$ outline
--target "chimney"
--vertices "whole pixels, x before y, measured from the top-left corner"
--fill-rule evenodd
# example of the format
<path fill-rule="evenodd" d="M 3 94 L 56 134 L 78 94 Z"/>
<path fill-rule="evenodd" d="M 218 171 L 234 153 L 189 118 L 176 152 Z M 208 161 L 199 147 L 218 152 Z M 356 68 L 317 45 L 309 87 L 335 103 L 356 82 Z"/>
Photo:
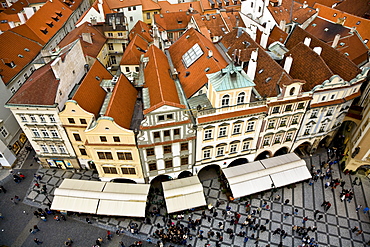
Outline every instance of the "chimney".
<path fill-rule="evenodd" d="M 267 8 L 269 5 L 269 0 L 265 0 L 265 2 L 264 0 L 265 6 L 263 6 Z"/>
<path fill-rule="evenodd" d="M 257 27 L 257 26 L 252 24 L 250 27 L 251 31 L 250 37 L 255 41 L 256 41 Z"/>
<path fill-rule="evenodd" d="M 91 16 L 90 21 L 92 25 L 97 25 L 97 22 L 96 17 L 92 17 Z"/>
<path fill-rule="evenodd" d="M 105 21 L 105 13 L 103 7 L 103 1 L 101 0 L 99 0 L 98 4 L 98 8 L 101 20 Z"/>
<path fill-rule="evenodd" d="M 213 55 L 213 51 L 212 50 L 208 50 L 208 58 L 211 58 Z"/>
<path fill-rule="evenodd" d="M 285 32 L 286 25 L 286 21 L 285 20 L 281 20 L 280 23 L 279 27 L 281 27 L 279 28 Z"/>
<path fill-rule="evenodd" d="M 334 39 L 332 45 L 333 49 L 334 47 L 335 49 L 338 44 L 339 40 L 341 36 L 340 34 L 337 34 Z"/>
<path fill-rule="evenodd" d="M 354 27 L 351 28 L 350 33 L 354 33 L 356 29 L 355 25 Z"/>
<path fill-rule="evenodd" d="M 278 6 L 281 6 L 282 4 L 282 0 L 278 0 Z"/>
<path fill-rule="evenodd" d="M 112 17 L 112 26 L 113 30 L 116 30 L 116 24 L 115 19 L 116 18 Z"/>
<path fill-rule="evenodd" d="M 289 75 L 290 70 L 292 65 L 293 59 L 291 55 L 287 56 L 289 57 L 286 57 L 284 65 L 284 69 Z"/>
<path fill-rule="evenodd" d="M 258 47 L 256 50 L 252 51 L 250 59 L 248 65 L 247 74 L 252 81 L 254 80 L 257 67 Z"/>
<path fill-rule="evenodd" d="M 313 50 L 315 52 L 319 55 L 321 55 L 322 49 L 322 47 L 314 47 Z"/>
<path fill-rule="evenodd" d="M 302 6 L 304 9 L 308 7 L 307 1 L 304 1 L 303 6 Z"/>
<path fill-rule="evenodd" d="M 307 37 L 305 37 L 304 44 L 309 47 L 310 46 L 311 38 Z"/>
<path fill-rule="evenodd" d="M 82 40 L 88 43 L 93 44 L 92 37 L 91 38 L 91 33 L 82 33 Z"/>

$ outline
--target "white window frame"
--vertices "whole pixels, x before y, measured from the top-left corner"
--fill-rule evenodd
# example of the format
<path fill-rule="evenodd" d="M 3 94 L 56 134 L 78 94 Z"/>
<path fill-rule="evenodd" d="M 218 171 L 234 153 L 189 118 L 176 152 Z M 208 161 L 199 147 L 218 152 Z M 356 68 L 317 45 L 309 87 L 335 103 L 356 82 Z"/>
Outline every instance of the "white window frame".
<path fill-rule="evenodd" d="M 221 126 L 219 129 L 219 133 L 218 137 L 223 137 L 227 136 L 227 126 Z"/>
<path fill-rule="evenodd" d="M 292 132 L 288 132 L 286 136 L 285 141 L 286 142 L 292 141 L 293 133 Z"/>
<path fill-rule="evenodd" d="M 31 120 L 31 122 L 37 122 L 36 117 L 33 115 L 29 115 L 29 116 Z"/>
<path fill-rule="evenodd" d="M 8 136 L 9 133 L 8 132 L 4 126 L 1 126 L 0 128 L 0 132 L 1 134 L 4 138 Z"/>
<path fill-rule="evenodd" d="M 39 133 L 38 129 L 34 128 L 32 128 L 31 131 L 32 132 L 34 137 L 41 137 L 40 132 Z"/>
<path fill-rule="evenodd" d="M 241 124 L 234 124 L 233 130 L 233 134 L 240 134 L 241 132 Z"/>
<path fill-rule="evenodd" d="M 57 130 L 50 130 L 51 136 L 54 138 L 59 138 L 59 135 Z"/>
<path fill-rule="evenodd" d="M 238 94 L 237 100 L 237 104 L 244 104 L 245 102 L 245 92 L 242 92 Z"/>
<path fill-rule="evenodd" d="M 212 139 L 213 131 L 212 129 L 206 129 L 204 132 L 204 138 L 205 140 Z"/>
<path fill-rule="evenodd" d="M 230 153 L 236 153 L 237 152 L 237 148 L 238 144 L 231 144 L 230 147 Z"/>
<path fill-rule="evenodd" d="M 49 151 L 46 145 L 42 144 L 41 146 L 40 144 L 41 150 L 42 148 L 43 153 L 49 153 Z"/>
<path fill-rule="evenodd" d="M 217 150 L 217 156 L 223 156 L 225 152 L 223 151 L 225 150 L 224 146 L 220 146 L 222 147 L 218 147 Z"/>
<path fill-rule="evenodd" d="M 267 146 L 270 145 L 271 137 L 272 136 L 265 136 L 263 140 L 263 146 Z"/>
<path fill-rule="evenodd" d="M 41 129 L 42 136 L 45 138 L 50 138 L 50 136 L 47 130 L 45 129 Z"/>
<path fill-rule="evenodd" d="M 57 148 L 56 149 L 55 145 L 49 145 L 49 147 L 51 151 L 51 153 L 58 153 Z"/>
<path fill-rule="evenodd" d="M 224 95 L 221 100 L 221 107 L 225 107 L 229 106 L 230 102 L 230 95 Z"/>
<path fill-rule="evenodd" d="M 56 120 L 54 116 L 53 115 L 49 115 L 50 122 L 52 123 L 56 123 Z"/>
<path fill-rule="evenodd" d="M 244 141 L 243 144 L 242 150 L 244 151 L 249 150 L 249 149 L 251 142 L 249 141 Z"/>
<path fill-rule="evenodd" d="M 254 131 L 255 123 L 254 121 L 251 121 L 247 123 L 247 131 Z"/>
<path fill-rule="evenodd" d="M 19 115 L 21 119 L 22 122 L 28 122 L 26 117 L 24 116 L 26 115 L 21 114 L 23 115 Z"/>
<path fill-rule="evenodd" d="M 60 153 L 65 154 L 67 154 L 67 152 L 64 145 L 58 145 L 58 150 L 59 148 Z"/>
<path fill-rule="evenodd" d="M 207 159 L 211 158 L 211 150 L 209 149 L 205 149 L 207 150 L 203 150 L 203 159 Z"/>
<path fill-rule="evenodd" d="M 43 115 L 39 115 L 40 121 L 43 123 L 47 122 L 46 121 L 45 116 Z"/>

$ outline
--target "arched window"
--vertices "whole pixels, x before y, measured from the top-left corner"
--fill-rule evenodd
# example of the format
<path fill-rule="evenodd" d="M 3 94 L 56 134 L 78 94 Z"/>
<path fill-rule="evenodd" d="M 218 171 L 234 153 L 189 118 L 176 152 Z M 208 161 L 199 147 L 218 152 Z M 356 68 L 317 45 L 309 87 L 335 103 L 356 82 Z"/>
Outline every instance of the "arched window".
<path fill-rule="evenodd" d="M 293 95 L 295 91 L 295 87 L 292 87 L 290 90 L 290 95 Z"/>
<path fill-rule="evenodd" d="M 244 102 L 245 100 L 245 94 L 246 93 L 243 92 L 239 93 L 239 94 L 237 98 L 237 104 L 242 104 L 246 102 Z"/>
<path fill-rule="evenodd" d="M 222 97 L 221 106 L 224 107 L 229 106 L 230 98 L 230 96 L 229 95 L 225 95 Z"/>

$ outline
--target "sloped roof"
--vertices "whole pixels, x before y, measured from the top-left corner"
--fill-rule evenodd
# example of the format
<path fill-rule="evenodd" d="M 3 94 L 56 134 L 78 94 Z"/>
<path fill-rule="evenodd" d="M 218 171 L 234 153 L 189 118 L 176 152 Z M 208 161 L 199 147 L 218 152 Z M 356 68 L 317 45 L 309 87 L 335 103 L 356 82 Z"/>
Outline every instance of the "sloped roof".
<path fill-rule="evenodd" d="M 277 26 L 274 26 L 270 34 L 268 43 L 267 47 L 272 43 L 276 41 L 281 42 L 279 43 L 284 43 L 288 35 L 287 33 L 282 30 Z"/>
<path fill-rule="evenodd" d="M 50 64 L 47 64 L 35 71 L 28 79 L 18 90 L 13 96 L 6 104 L 25 105 L 36 105 L 51 106 L 55 104 L 55 100 L 59 84 L 59 81 L 56 79 L 51 67 Z"/>
<path fill-rule="evenodd" d="M 0 35 L 0 50 L 1 58 L 3 59 L 0 63 L 0 74 L 5 84 L 9 83 L 12 78 L 18 73 L 28 64 L 34 59 L 41 50 L 42 46 L 36 42 L 21 36 L 11 31 L 6 31 Z M 6 60 L 10 62 L 14 61 L 15 67 L 12 68 L 5 64 Z M 16 40 L 16 45 L 13 44 Z"/>
<path fill-rule="evenodd" d="M 226 67 L 228 63 L 210 40 L 194 29 L 190 28 L 173 44 L 168 49 L 174 66 L 179 74 L 178 76 L 187 98 L 189 98 L 206 84 L 208 80 L 205 73 L 213 73 Z M 189 68 L 186 68 L 182 60 L 182 56 L 191 48 L 196 44 L 198 44 L 203 51 L 203 55 L 198 58 Z M 213 56 L 208 56 L 211 50 Z"/>
<path fill-rule="evenodd" d="M 223 17 L 230 30 L 234 28 L 235 27 L 245 27 L 245 25 L 241 17 L 240 12 L 231 11 L 229 12 L 221 12 L 221 14 Z"/>
<path fill-rule="evenodd" d="M 219 13 L 215 13 L 217 14 L 206 15 L 201 17 L 202 20 L 207 27 L 209 34 L 210 32 L 211 37 L 217 36 L 221 37 L 226 33 L 230 31 L 229 27 L 224 20 L 221 14 Z"/>
<path fill-rule="evenodd" d="M 234 65 L 230 64 L 225 68 L 220 71 L 211 74 L 207 74 L 210 84 L 211 82 L 215 91 L 223 91 L 242 88 L 251 87 L 255 86 L 255 85 L 247 75 L 241 67 L 235 67 Z"/>
<path fill-rule="evenodd" d="M 269 10 L 276 22 L 279 24 L 281 20 L 285 20 L 287 24 L 288 23 L 295 22 L 301 24 L 314 15 L 317 11 L 311 7 L 309 7 L 303 8 L 301 3 L 297 2 L 293 0 L 283 0 L 281 5 L 279 7 L 278 5 L 274 6 L 270 4 L 268 7 Z"/>
<path fill-rule="evenodd" d="M 300 42 L 291 49 L 286 55 L 287 56 L 292 55 L 293 61 L 290 71 L 290 75 L 294 78 L 304 80 L 307 82 L 303 85 L 303 89 L 305 92 L 310 91 L 317 85 L 319 85 L 326 80 L 333 76 L 334 74 L 327 65 L 320 55 L 319 55 L 310 48 L 301 42 Z"/>
<path fill-rule="evenodd" d="M 197 13 L 195 12 L 202 14 L 203 12 L 199 1 L 189 2 L 180 3 L 176 4 L 171 4 L 170 2 L 166 1 L 158 1 L 159 6 L 160 4 L 161 9 L 161 13 L 180 12 L 188 12 L 190 8 L 193 8 L 194 12 Z"/>
<path fill-rule="evenodd" d="M 199 14 L 197 13 L 192 15 L 193 21 L 195 22 L 198 29 L 200 33 L 210 40 L 212 41 L 212 39 L 209 31 L 207 26 L 203 20 L 202 16 Z"/>
<path fill-rule="evenodd" d="M 63 47 L 71 43 L 77 39 L 80 39 L 82 48 L 85 55 L 87 55 L 91 57 L 96 58 L 106 41 L 106 37 L 94 26 L 87 22 L 83 23 L 83 24 L 69 32 L 68 34 L 59 44 L 60 47 Z M 93 43 L 92 44 L 83 40 L 82 35 L 82 33 L 88 33 L 92 36 L 91 37 Z"/>
<path fill-rule="evenodd" d="M 278 93 L 277 89 L 279 85 L 287 85 L 292 83 L 292 79 L 277 62 L 268 55 L 268 53 L 245 32 L 239 29 L 235 29 L 229 33 L 224 36 L 220 42 L 225 46 L 230 57 L 236 57 L 237 61 L 241 62 L 248 63 L 250 59 L 252 51 L 258 50 L 257 63 L 257 67 L 254 80 L 252 81 L 256 84 L 255 88 L 259 94 L 263 97 L 275 97 Z M 245 66 L 244 70 L 247 71 L 248 67 Z M 235 55 L 235 51 L 237 51 Z"/>
<path fill-rule="evenodd" d="M 140 63 L 140 59 L 141 55 L 146 53 L 144 51 L 148 50 L 148 48 L 149 44 L 140 36 L 139 35 L 135 35 L 133 39 L 126 48 L 121 60 L 120 65 L 139 65 Z"/>
<path fill-rule="evenodd" d="M 144 11 L 157 10 L 161 9 L 160 4 L 156 2 L 151 0 L 141 0 L 142 4 L 142 10 Z"/>
<path fill-rule="evenodd" d="M 166 55 L 158 48 L 154 45 L 151 45 L 148 50 L 146 55 L 149 59 L 149 60 L 144 70 L 145 82 L 145 88 L 149 88 L 150 107 L 144 111 L 144 114 L 148 113 L 156 109 L 161 106 L 165 105 L 169 105 L 177 107 L 184 108 L 185 106 L 181 104 L 175 83 L 171 77 L 169 73 L 170 69 Z"/>
<path fill-rule="evenodd" d="M 369 1 L 363 0 L 364 1 L 354 0 L 342 0 L 336 7 L 335 5 L 335 9 L 342 11 L 361 17 L 365 18 L 369 18 L 370 14 L 370 5 Z"/>
<path fill-rule="evenodd" d="M 18 14 L 6 14 L 5 12 L 1 12 L 0 10 L 0 31 L 4 32 L 12 28 L 10 27 L 9 23 L 11 22 L 15 22 L 14 23 L 20 22 L 20 20 Z"/>
<path fill-rule="evenodd" d="M 76 92 L 72 98 L 74 100 L 86 111 L 91 113 L 98 117 L 99 112 L 102 105 L 104 101 L 106 95 L 106 91 L 101 88 L 100 84 L 104 78 L 104 80 L 111 80 L 113 76 L 109 73 L 103 65 L 97 60 L 96 60 L 84 78 Z"/>
<path fill-rule="evenodd" d="M 322 18 L 320 17 L 316 17 L 305 30 L 319 39 L 325 42 L 328 42 L 334 40 L 334 38 L 338 33 L 342 36 L 346 36 L 350 34 L 351 29 L 330 21 Z"/>
<path fill-rule="evenodd" d="M 139 20 L 130 31 L 129 36 L 130 40 L 134 40 L 133 39 L 135 35 L 139 35 L 149 43 L 153 42 L 153 38 L 151 34 L 151 27 L 147 24 Z"/>
<path fill-rule="evenodd" d="M 114 89 L 105 115 L 113 118 L 116 123 L 120 126 L 129 130 L 130 126 L 132 117 L 133 114 L 138 92 L 125 76 L 121 74 L 117 83 Z"/>
<path fill-rule="evenodd" d="M 27 20 L 27 22 L 19 26 L 12 29 L 12 31 L 31 39 L 41 43 L 43 46 L 58 32 L 68 19 L 73 11 L 64 4 L 59 1 L 47 1 L 31 18 Z M 44 29 L 45 33 L 42 32 Z M 59 20 L 57 21 L 53 19 Z"/>
<path fill-rule="evenodd" d="M 28 7 L 30 2 L 21 0 L 22 1 L 17 1 L 11 4 L 11 6 L 7 8 L 3 11 L 3 13 L 11 15 L 12 14 L 17 14 L 23 11 L 23 8 Z"/>
<path fill-rule="evenodd" d="M 345 20 L 343 25 L 350 28 L 355 27 L 358 32 L 364 41 L 365 40 L 370 40 L 370 20 L 353 15 L 339 10 L 333 9 L 329 7 L 316 3 L 314 7 L 319 9 L 319 16 L 329 20 L 333 22 L 338 22 L 338 20 Z M 370 42 L 367 42 L 367 45 L 370 49 Z"/>
<path fill-rule="evenodd" d="M 137 6 L 142 5 L 142 4 L 141 0 L 124 0 L 120 1 L 114 0 L 106 0 L 111 9 L 126 8 L 126 7 Z"/>
<path fill-rule="evenodd" d="M 349 58 L 341 54 L 341 53 L 324 42 L 318 39 L 304 30 L 296 26 L 292 32 L 289 36 L 285 45 L 288 49 L 292 49 L 293 47 L 301 42 L 304 42 L 305 38 L 307 37 L 311 38 L 310 48 L 318 47 L 322 47 L 321 57 L 325 62 L 332 72 L 347 81 L 349 81 L 356 77 L 361 71 Z"/>
<path fill-rule="evenodd" d="M 169 13 L 155 14 L 154 16 L 154 20 L 157 26 L 162 29 L 168 31 L 178 31 L 186 28 L 191 18 L 191 14 L 184 12 L 172 12 L 174 13 Z"/>

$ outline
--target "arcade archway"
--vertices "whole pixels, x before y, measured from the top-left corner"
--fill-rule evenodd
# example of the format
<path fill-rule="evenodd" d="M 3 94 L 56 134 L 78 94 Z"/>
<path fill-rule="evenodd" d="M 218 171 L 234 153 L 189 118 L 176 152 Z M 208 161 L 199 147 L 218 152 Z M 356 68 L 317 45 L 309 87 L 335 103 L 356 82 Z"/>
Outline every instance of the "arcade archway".
<path fill-rule="evenodd" d="M 178 175 L 178 179 L 189 177 L 193 176 L 191 175 L 193 174 L 189 171 L 184 171 L 182 172 Z"/>
<path fill-rule="evenodd" d="M 133 180 L 124 178 L 117 178 L 112 180 L 111 181 L 111 182 L 118 183 L 126 183 L 134 184 L 138 183 Z"/>
<path fill-rule="evenodd" d="M 229 167 L 227 168 L 232 167 L 244 164 L 249 163 L 248 159 L 244 158 L 240 158 L 238 159 L 237 159 L 231 162 L 228 166 Z"/>
<path fill-rule="evenodd" d="M 299 156 L 302 157 L 309 155 L 311 151 L 312 147 L 311 143 L 307 142 L 305 142 L 301 144 L 293 151 Z"/>
<path fill-rule="evenodd" d="M 288 153 L 288 148 L 287 147 L 283 147 L 281 148 L 275 152 L 274 157 L 286 154 Z"/>
<path fill-rule="evenodd" d="M 215 178 L 219 176 L 221 172 L 221 168 L 217 165 L 209 165 L 204 167 L 198 172 L 198 176 L 201 182 L 202 181 L 207 180 Z"/>
<path fill-rule="evenodd" d="M 260 160 L 266 159 L 271 157 L 271 153 L 269 151 L 265 151 L 261 153 L 255 158 L 255 161 Z"/>

